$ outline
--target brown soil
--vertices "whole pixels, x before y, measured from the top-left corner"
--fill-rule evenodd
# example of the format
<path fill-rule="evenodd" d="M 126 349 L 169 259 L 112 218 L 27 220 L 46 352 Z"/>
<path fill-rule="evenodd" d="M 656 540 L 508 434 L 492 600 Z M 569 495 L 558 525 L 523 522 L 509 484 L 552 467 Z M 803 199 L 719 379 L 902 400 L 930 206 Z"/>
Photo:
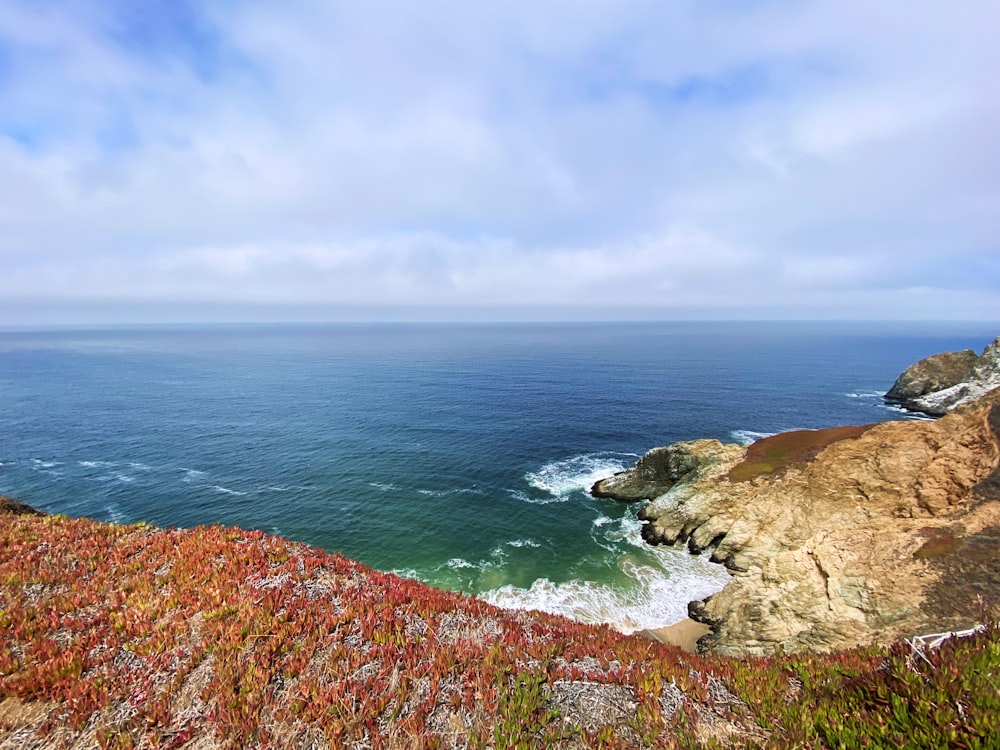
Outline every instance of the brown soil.
<path fill-rule="evenodd" d="M 982 621 L 984 614 L 990 614 L 1000 606 L 1000 527 L 988 527 L 977 533 L 958 538 L 953 549 L 936 555 L 929 561 L 940 575 L 938 582 L 930 588 L 925 610 L 930 621 L 947 623 L 953 629 L 965 628 Z"/>

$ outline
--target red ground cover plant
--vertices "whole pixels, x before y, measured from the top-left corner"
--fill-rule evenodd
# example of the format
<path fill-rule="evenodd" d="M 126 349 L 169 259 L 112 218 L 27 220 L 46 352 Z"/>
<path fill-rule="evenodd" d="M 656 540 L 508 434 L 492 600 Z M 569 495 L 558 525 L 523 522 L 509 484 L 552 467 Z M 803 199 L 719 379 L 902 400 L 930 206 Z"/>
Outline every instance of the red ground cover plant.
<path fill-rule="evenodd" d="M 0 746 L 201 747 L 666 747 L 717 744 L 833 747 L 814 717 L 822 715 L 836 729 L 838 684 L 851 691 L 854 715 L 864 717 L 868 684 L 876 707 L 888 688 L 876 680 L 888 652 L 872 650 L 830 656 L 738 661 L 695 656 L 649 641 L 547 615 L 500 610 L 481 601 L 369 569 L 339 555 L 258 532 L 213 526 L 187 530 L 101 524 L 84 518 L 0 514 Z M 982 691 L 978 685 L 951 687 L 961 708 L 933 719 L 958 736 L 971 736 L 978 703 L 961 691 Z M 992 648 L 1000 662 L 999 640 L 993 630 L 969 642 L 975 659 Z"/>

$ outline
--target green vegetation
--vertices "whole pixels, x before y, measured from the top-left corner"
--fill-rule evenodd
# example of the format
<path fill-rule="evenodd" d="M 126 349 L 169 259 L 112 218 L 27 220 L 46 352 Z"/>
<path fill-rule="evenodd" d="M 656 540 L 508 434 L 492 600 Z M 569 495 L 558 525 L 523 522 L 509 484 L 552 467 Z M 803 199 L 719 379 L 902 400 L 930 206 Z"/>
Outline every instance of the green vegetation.
<path fill-rule="evenodd" d="M 33 743 L 37 746 L 165 747 L 310 747 L 314 745 L 392 747 L 987 747 L 1000 732 L 1000 632 L 992 627 L 933 649 L 900 644 L 884 649 L 739 660 L 690 655 L 650 641 L 541 614 L 502 611 L 482 602 L 375 571 L 337 555 L 265 534 L 219 527 L 161 531 L 145 525 L 118 526 L 62 517 L 0 514 L 0 744 Z"/>
<path fill-rule="evenodd" d="M 872 426 L 849 426 L 816 430 L 802 430 L 782 433 L 756 441 L 749 446 L 744 460 L 731 469 L 728 475 L 729 481 L 738 482 L 749 481 L 759 476 L 779 474 L 794 464 L 810 461 L 822 450 L 831 444 L 841 440 L 858 437 Z"/>

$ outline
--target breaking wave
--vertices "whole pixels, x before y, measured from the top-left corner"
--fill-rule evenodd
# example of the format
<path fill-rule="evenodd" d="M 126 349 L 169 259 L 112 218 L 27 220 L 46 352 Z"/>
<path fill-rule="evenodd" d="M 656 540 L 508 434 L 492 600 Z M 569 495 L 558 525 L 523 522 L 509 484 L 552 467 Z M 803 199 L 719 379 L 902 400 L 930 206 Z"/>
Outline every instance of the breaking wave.
<path fill-rule="evenodd" d="M 772 436 L 779 433 L 771 432 L 763 432 L 748 430 L 732 430 L 729 434 L 732 439 L 743 445 L 748 445 L 758 440 Z"/>
<path fill-rule="evenodd" d="M 567 500 L 574 492 L 587 492 L 596 481 L 621 471 L 633 464 L 638 455 L 630 454 L 596 453 L 575 456 L 564 460 L 554 461 L 546 464 L 536 471 L 526 473 L 525 478 L 530 486 L 549 495 L 549 502 Z M 546 502 L 538 500 L 528 500 L 532 502 Z"/>
<path fill-rule="evenodd" d="M 679 550 L 668 550 L 660 554 L 670 555 L 669 570 L 659 565 L 639 563 L 626 554 L 619 559 L 619 568 L 631 582 L 627 587 L 576 579 L 557 584 L 547 578 L 538 579 L 527 588 L 505 585 L 479 595 L 483 600 L 506 609 L 535 610 L 565 616 L 576 621 L 589 624 L 608 624 L 617 630 L 627 634 L 646 629 L 654 629 L 675 623 L 687 617 L 687 602 L 704 598 L 721 589 L 728 579 L 728 574 L 723 568 Z"/>

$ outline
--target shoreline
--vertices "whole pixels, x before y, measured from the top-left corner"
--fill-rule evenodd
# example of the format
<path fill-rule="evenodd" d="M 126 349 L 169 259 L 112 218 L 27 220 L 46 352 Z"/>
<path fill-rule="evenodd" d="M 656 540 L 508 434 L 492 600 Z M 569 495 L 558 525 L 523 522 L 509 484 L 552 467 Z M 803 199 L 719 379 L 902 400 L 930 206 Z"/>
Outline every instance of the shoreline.
<path fill-rule="evenodd" d="M 659 628 L 642 630 L 638 634 L 642 636 L 669 646 L 675 646 L 689 653 L 695 654 L 699 653 L 697 642 L 703 636 L 711 633 L 711 628 L 690 618 L 686 618 L 676 623 Z"/>

